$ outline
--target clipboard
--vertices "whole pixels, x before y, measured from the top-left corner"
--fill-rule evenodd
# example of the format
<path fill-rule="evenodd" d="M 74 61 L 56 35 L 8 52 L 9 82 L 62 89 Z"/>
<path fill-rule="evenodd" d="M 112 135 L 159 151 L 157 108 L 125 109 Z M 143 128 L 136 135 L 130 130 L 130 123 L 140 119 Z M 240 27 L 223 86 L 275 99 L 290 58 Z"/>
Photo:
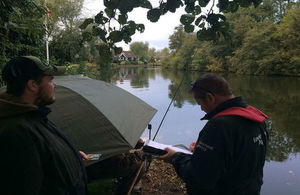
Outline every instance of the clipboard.
<path fill-rule="evenodd" d="M 164 150 L 167 146 L 168 147 L 176 151 L 177 152 L 181 152 L 187 154 L 192 154 L 192 152 L 188 150 L 177 147 L 170 145 L 168 145 L 160 143 L 153 141 L 149 140 L 144 144 L 143 149 L 143 151 L 146 153 L 148 153 L 155 156 L 160 156 L 166 154 L 167 152 L 168 151 Z"/>

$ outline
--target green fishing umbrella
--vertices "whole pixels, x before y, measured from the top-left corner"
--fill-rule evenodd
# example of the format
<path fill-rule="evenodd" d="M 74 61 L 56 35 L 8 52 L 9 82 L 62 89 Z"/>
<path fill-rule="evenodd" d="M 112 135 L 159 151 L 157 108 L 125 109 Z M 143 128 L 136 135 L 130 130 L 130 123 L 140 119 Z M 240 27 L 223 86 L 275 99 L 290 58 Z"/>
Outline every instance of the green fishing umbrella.
<path fill-rule="evenodd" d="M 52 111 L 48 118 L 59 128 L 66 133 L 79 149 L 87 153 L 103 154 L 101 160 L 134 148 L 138 140 L 157 110 L 150 106 L 140 99 L 124 90 L 111 84 L 98 80 L 91 79 L 87 77 L 75 76 L 61 76 L 54 79 L 57 85 L 56 90 L 56 102 L 50 106 Z"/>

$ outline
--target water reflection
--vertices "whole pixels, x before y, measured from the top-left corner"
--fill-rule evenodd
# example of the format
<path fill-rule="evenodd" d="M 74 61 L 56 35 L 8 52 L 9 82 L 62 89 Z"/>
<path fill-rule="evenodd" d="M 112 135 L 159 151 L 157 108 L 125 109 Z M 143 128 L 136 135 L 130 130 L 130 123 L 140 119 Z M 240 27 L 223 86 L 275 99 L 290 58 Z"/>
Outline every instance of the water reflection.
<path fill-rule="evenodd" d="M 243 96 L 248 103 L 261 109 L 269 115 L 273 122 L 273 128 L 270 132 L 270 138 L 267 156 L 267 160 L 283 161 L 289 158 L 290 153 L 291 154 L 300 152 L 300 134 L 297 130 L 300 122 L 299 116 L 300 112 L 300 94 L 299 89 L 300 79 L 292 77 L 261 77 L 229 75 L 226 77 L 231 84 L 235 93 Z"/>

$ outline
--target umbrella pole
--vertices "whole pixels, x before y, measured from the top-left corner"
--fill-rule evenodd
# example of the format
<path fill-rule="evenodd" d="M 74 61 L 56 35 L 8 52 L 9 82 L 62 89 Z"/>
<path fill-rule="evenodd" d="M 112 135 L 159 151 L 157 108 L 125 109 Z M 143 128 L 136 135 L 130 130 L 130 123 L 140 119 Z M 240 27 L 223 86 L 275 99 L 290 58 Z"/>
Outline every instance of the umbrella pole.
<path fill-rule="evenodd" d="M 149 136 L 149 140 L 151 140 L 151 135 L 152 125 L 150 124 L 148 124 Z"/>
<path fill-rule="evenodd" d="M 136 175 L 135 176 L 135 177 L 132 183 L 128 192 L 127 191 L 127 195 L 130 195 L 133 188 L 139 175 L 140 175 L 140 173 L 145 163 L 145 161 L 143 161 L 138 170 Z"/>

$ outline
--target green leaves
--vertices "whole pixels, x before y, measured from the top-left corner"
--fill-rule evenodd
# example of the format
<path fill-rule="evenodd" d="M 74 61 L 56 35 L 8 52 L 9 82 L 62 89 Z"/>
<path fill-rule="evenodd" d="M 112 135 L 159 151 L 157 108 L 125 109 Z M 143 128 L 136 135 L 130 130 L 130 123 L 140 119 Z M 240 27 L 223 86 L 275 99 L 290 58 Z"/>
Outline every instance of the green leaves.
<path fill-rule="evenodd" d="M 104 30 L 98 27 L 93 26 L 92 33 L 93 36 L 99 36 L 101 40 L 106 41 L 105 35 L 108 33 Z"/>
<path fill-rule="evenodd" d="M 113 9 L 108 8 L 104 8 L 106 9 L 104 10 L 106 14 L 109 18 L 113 18 L 115 15 L 115 11 L 114 13 Z"/>
<path fill-rule="evenodd" d="M 193 15 L 187 14 L 185 14 L 181 16 L 180 21 L 184 26 L 184 28 L 185 32 L 190 33 L 194 31 L 194 25 L 191 25 L 195 18 L 195 16 Z"/>
<path fill-rule="evenodd" d="M 165 6 L 165 9 L 173 13 L 177 10 L 176 9 L 183 5 L 181 0 L 168 0 Z"/>
<path fill-rule="evenodd" d="M 212 14 L 214 13 L 210 14 L 209 14 L 207 18 L 207 22 L 213 25 L 217 23 L 218 23 L 219 18 L 217 14 Z"/>
<path fill-rule="evenodd" d="M 152 7 L 151 3 L 147 0 L 141 0 L 141 2 L 140 6 L 143 8 L 145 8 L 152 9 Z"/>
<path fill-rule="evenodd" d="M 145 28 L 144 24 L 138 24 L 137 26 L 136 24 L 136 28 L 139 32 L 143 33 L 145 29 Z"/>
<path fill-rule="evenodd" d="M 229 4 L 229 0 L 219 0 L 219 4 L 217 6 L 219 7 L 220 11 L 221 12 L 227 9 Z"/>
<path fill-rule="evenodd" d="M 133 35 L 134 34 L 136 29 L 136 25 L 135 22 L 131 21 L 130 22 L 129 20 L 128 25 L 124 26 L 124 29 L 128 31 L 130 35 Z"/>
<path fill-rule="evenodd" d="M 195 15 L 199 15 L 201 12 L 201 7 L 199 6 L 195 6 L 193 11 L 192 14 Z"/>
<path fill-rule="evenodd" d="M 201 21 L 206 19 L 207 17 L 203 15 L 202 15 L 196 19 L 195 24 L 196 25 L 200 27 L 199 25 Z M 202 24 L 204 24 L 203 22 Z"/>
<path fill-rule="evenodd" d="M 112 53 L 110 49 L 110 46 L 107 44 L 103 43 L 97 46 L 97 47 L 99 54 L 99 59 L 100 65 L 105 65 L 109 64 L 112 60 Z"/>
<path fill-rule="evenodd" d="M 194 11 L 195 7 L 194 3 L 190 3 L 186 5 L 185 10 L 187 13 L 192 13 Z"/>
<path fill-rule="evenodd" d="M 200 6 L 202 7 L 206 7 L 210 0 L 198 0 Z"/>
<path fill-rule="evenodd" d="M 192 23 L 194 21 L 195 17 L 195 16 L 189 14 L 185 14 L 181 16 L 180 21 L 183 25 L 187 25 Z"/>
<path fill-rule="evenodd" d="M 126 15 L 128 14 L 123 14 L 118 16 L 118 20 L 119 24 L 126 24 L 128 16 Z"/>
<path fill-rule="evenodd" d="M 157 22 L 161 14 L 160 9 L 156 8 L 152 9 L 151 9 L 147 12 L 147 16 L 148 20 L 150 20 L 152 22 Z"/>
<path fill-rule="evenodd" d="M 248 0 L 239 0 L 239 3 L 241 7 L 249 7 L 250 6 L 252 2 Z"/>
<path fill-rule="evenodd" d="M 113 10 L 114 9 L 118 6 L 120 0 L 104 0 L 104 6 L 107 8 L 109 8 Z"/>
<path fill-rule="evenodd" d="M 147 19 L 151 21 L 152 22 L 157 22 L 159 20 L 161 13 L 160 9 L 156 8 L 152 9 L 147 12 Z"/>
<path fill-rule="evenodd" d="M 122 47 L 113 47 L 114 52 L 115 54 L 119 54 L 123 51 Z"/>
<path fill-rule="evenodd" d="M 226 11 L 227 12 L 232 12 L 232 13 L 237 11 L 239 6 L 237 2 L 235 1 L 231 1 L 230 3 L 229 1 L 228 7 Z"/>
<path fill-rule="evenodd" d="M 105 12 L 101 11 L 95 16 L 95 22 L 98 24 L 106 24 L 104 23 L 108 22 L 108 18 L 107 18 L 103 15 L 104 13 Z"/>
<path fill-rule="evenodd" d="M 252 0 L 253 3 L 256 8 L 262 1 L 263 0 Z"/>
<path fill-rule="evenodd" d="M 192 25 L 185 25 L 184 28 L 185 32 L 190 33 L 192 33 L 194 30 L 194 26 Z"/>
<path fill-rule="evenodd" d="M 84 29 L 90 24 L 94 22 L 95 21 L 91 18 L 89 18 L 85 19 L 85 20 L 79 27 L 80 29 Z"/>
<path fill-rule="evenodd" d="M 91 41 L 93 36 L 92 37 L 92 33 L 87 31 L 84 31 L 82 34 L 83 40 L 86 41 Z"/>
<path fill-rule="evenodd" d="M 108 37 L 111 41 L 115 43 L 118 42 L 122 41 L 122 32 L 120 31 L 112 31 L 111 33 L 110 31 L 109 37 Z"/>

